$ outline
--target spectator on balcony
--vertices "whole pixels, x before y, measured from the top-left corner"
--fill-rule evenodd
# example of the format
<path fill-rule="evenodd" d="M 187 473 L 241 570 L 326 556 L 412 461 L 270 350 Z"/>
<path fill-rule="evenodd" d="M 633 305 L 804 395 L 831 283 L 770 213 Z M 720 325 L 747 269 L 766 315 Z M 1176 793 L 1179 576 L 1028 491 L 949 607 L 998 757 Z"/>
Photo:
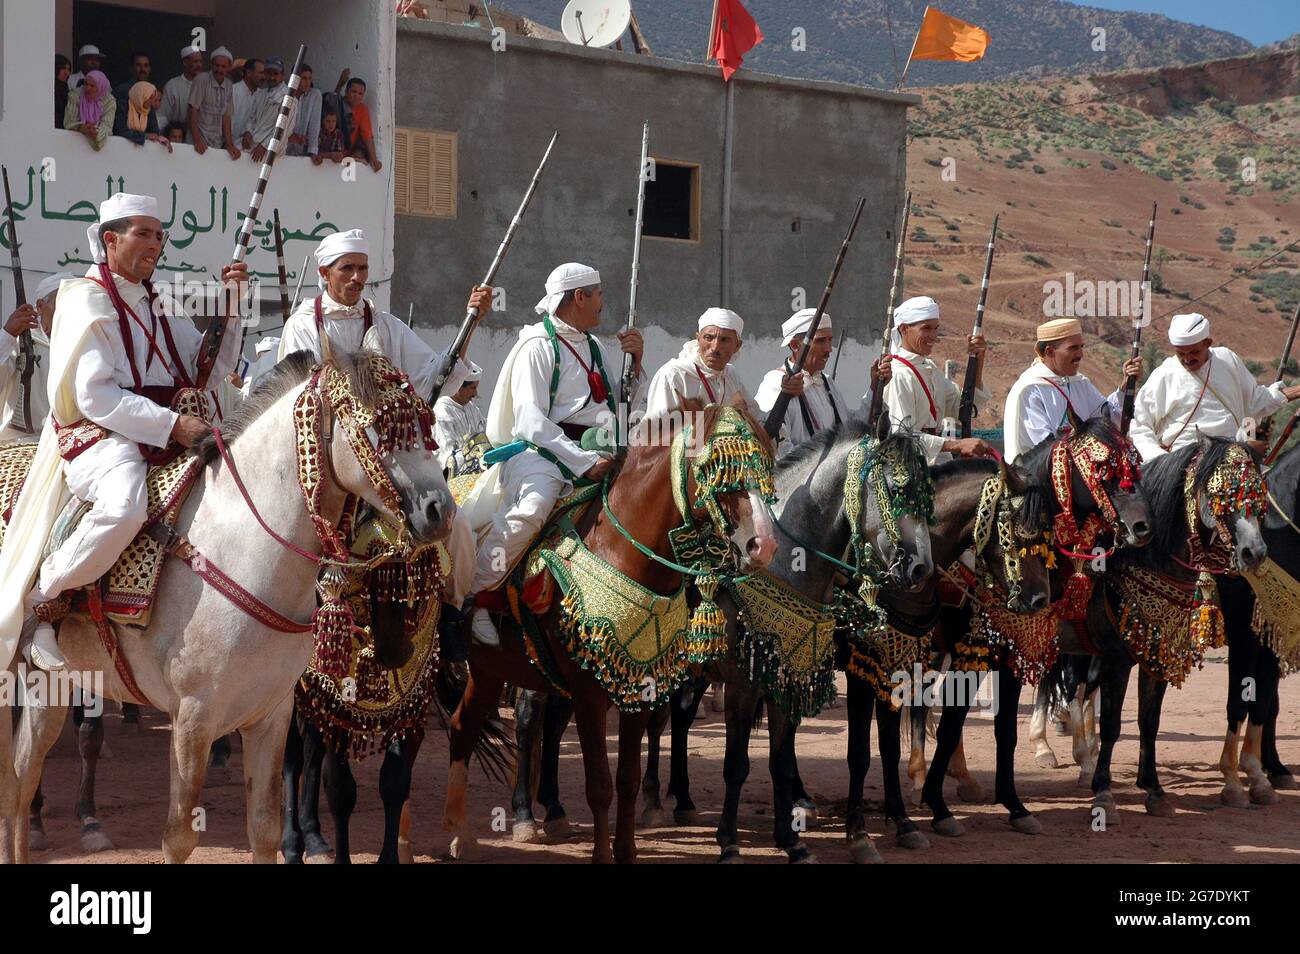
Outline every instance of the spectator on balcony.
<path fill-rule="evenodd" d="M 338 121 L 338 113 L 330 109 L 322 113 L 320 130 L 318 142 L 318 153 L 311 157 L 314 164 L 319 165 L 327 159 L 337 163 L 341 162 L 346 156 L 344 137 Z"/>
<path fill-rule="evenodd" d="M 68 79 L 71 73 L 71 62 L 65 55 L 55 53 L 55 127 L 60 129 L 64 128 L 64 118 L 69 95 Z"/>
<path fill-rule="evenodd" d="M 240 79 L 234 82 L 233 100 L 232 127 L 238 138 L 249 124 L 253 103 L 253 98 L 262 86 L 264 71 L 264 63 L 262 59 L 251 58 L 243 62 Z"/>
<path fill-rule="evenodd" d="M 174 128 L 182 129 L 183 140 L 193 142 L 188 132 L 188 110 L 193 81 L 203 70 L 203 52 L 195 46 L 187 46 L 181 50 L 182 73 L 167 81 L 162 90 L 162 100 L 159 113 L 168 133 Z"/>
<path fill-rule="evenodd" d="M 370 113 L 364 101 L 367 87 L 364 81 L 358 78 L 351 78 L 347 81 L 343 99 L 343 110 L 345 146 L 349 155 L 368 163 L 375 172 L 379 172 L 383 165 L 378 157 Z"/>
<path fill-rule="evenodd" d="M 196 152 L 201 155 L 211 146 L 225 149 L 233 161 L 241 157 L 232 132 L 233 94 L 232 84 L 227 75 L 234 59 L 225 47 L 218 47 L 209 57 L 209 71 L 195 77 L 192 84 L 188 110 L 190 134 Z"/>
<path fill-rule="evenodd" d="M 109 79 L 99 70 L 93 70 L 85 75 L 81 87 L 70 90 L 64 117 L 64 128 L 84 134 L 94 150 L 99 151 L 112 132 L 116 111 L 116 101 L 112 94 Z"/>
<path fill-rule="evenodd" d="M 267 58 L 264 64 L 264 88 L 255 93 L 251 114 L 241 134 L 241 142 L 243 149 L 250 152 L 253 161 L 261 162 L 274 135 L 281 105 L 287 88 L 284 76 L 284 64 L 278 57 Z M 294 119 L 290 115 L 288 128 L 292 128 Z"/>
<path fill-rule="evenodd" d="M 87 73 L 99 70 L 102 64 L 103 56 L 98 47 L 92 44 L 86 44 L 79 50 L 78 55 L 79 70 L 71 75 L 68 80 L 69 90 L 77 89 L 81 86 Z"/>
<path fill-rule="evenodd" d="M 119 113 L 125 109 L 131 88 L 138 82 L 146 82 L 151 80 L 151 61 L 149 55 L 144 52 L 134 52 L 131 57 L 130 77 L 113 88 L 113 94 L 118 101 Z"/>
<path fill-rule="evenodd" d="M 147 140 L 161 143 L 168 152 L 172 152 L 171 142 L 161 131 L 161 124 L 158 110 L 163 96 L 152 83 L 141 81 L 134 84 L 129 91 L 125 109 L 120 102 L 114 124 L 114 135 L 129 139 L 137 145 L 144 145 Z"/>
<path fill-rule="evenodd" d="M 319 150 L 319 137 L 323 97 L 321 91 L 314 87 L 312 67 L 304 62 L 300 75 L 300 85 L 297 94 L 294 122 L 287 149 L 287 155 L 316 157 Z"/>

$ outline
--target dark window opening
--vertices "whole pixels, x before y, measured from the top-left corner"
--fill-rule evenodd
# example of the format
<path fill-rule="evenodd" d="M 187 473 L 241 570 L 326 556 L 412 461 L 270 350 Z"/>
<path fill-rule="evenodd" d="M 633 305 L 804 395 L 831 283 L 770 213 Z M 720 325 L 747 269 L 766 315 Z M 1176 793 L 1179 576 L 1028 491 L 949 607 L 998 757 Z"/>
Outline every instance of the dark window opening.
<path fill-rule="evenodd" d="M 698 240 L 699 178 L 699 166 L 674 164 L 658 159 L 654 165 L 654 178 L 646 182 L 644 215 L 642 232 L 644 236 L 686 240 Z"/>

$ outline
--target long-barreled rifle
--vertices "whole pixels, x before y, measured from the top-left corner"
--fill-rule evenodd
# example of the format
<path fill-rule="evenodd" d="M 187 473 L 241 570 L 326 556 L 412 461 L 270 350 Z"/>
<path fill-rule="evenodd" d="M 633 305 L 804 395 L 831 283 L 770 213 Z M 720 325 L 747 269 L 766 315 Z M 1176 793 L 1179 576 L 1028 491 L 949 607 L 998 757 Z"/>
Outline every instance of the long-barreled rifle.
<path fill-rule="evenodd" d="M 1271 465 L 1285 445 L 1300 420 L 1300 408 L 1288 420 L 1277 440 L 1273 443 L 1264 459 L 1264 465 Z M 1300 321 L 1300 301 L 1298 301 L 1293 315 L 1286 347 L 1280 360 L 1275 382 L 1281 382 L 1283 375 L 1283 370 L 1288 361 Z M 1257 437 L 1267 438 L 1267 428 L 1260 428 L 1263 432 L 1257 431 Z"/>
<path fill-rule="evenodd" d="M 906 235 L 913 195 L 909 189 L 906 195 L 900 226 L 898 232 L 893 274 L 882 341 L 881 356 L 889 355 L 891 346 L 891 340 L 894 324 L 894 314 L 898 301 Z M 870 425 L 874 427 L 882 410 L 883 402 L 884 381 L 877 372 L 872 379 L 872 397 L 868 419 Z"/>
<path fill-rule="evenodd" d="M 862 214 L 865 203 L 865 197 L 859 197 L 851 223 L 836 257 L 833 267 L 808 331 L 804 334 L 804 341 L 791 373 L 796 375 L 801 373 L 806 363 L 812 342 L 818 331 L 834 287 L 838 275 Z M 778 396 L 765 422 L 765 429 L 768 435 L 774 439 L 778 438 L 792 395 L 782 392 Z"/>
<path fill-rule="evenodd" d="M 15 429 L 30 433 L 35 431 L 31 408 L 31 386 L 36 363 L 34 347 L 30 330 L 24 330 L 19 337 L 19 390 L 15 405 L 15 413 L 12 423 Z M 17 307 L 27 304 L 13 207 L 7 169 L 0 165 L 0 175 L 3 179 L 3 183 L 10 253 Z"/>
<path fill-rule="evenodd" d="M 1147 320 L 1151 305 L 1151 295 L 1149 285 L 1150 267 L 1152 254 L 1157 204 L 1153 201 L 1146 242 L 1141 289 L 1141 305 L 1134 323 L 1134 333 L 1130 358 L 1140 357 L 1142 330 Z M 1138 382 L 1136 375 L 1127 375 L 1124 384 L 1124 395 L 1120 428 L 1122 433 L 1127 436 L 1135 408 L 1135 401 Z"/>
<path fill-rule="evenodd" d="M 282 316 L 283 321 L 287 322 L 290 315 L 290 304 L 288 292 L 288 281 L 284 258 L 284 244 L 278 208 L 273 211 L 273 228 Z"/>
<path fill-rule="evenodd" d="M 639 268 L 646 182 L 650 175 L 648 153 L 649 124 L 646 120 L 643 124 L 643 133 L 638 170 L 638 192 L 635 218 L 633 251 L 626 330 L 634 329 L 639 277 Z M 624 408 L 623 419 L 626 423 L 630 418 L 631 402 L 635 386 L 634 357 L 627 353 L 624 357 L 620 395 L 620 402 Z"/>
<path fill-rule="evenodd" d="M 558 136 L 557 130 L 549 143 L 524 196 L 480 285 L 491 286 L 534 194 Z M 479 316 L 478 307 L 470 307 L 462 321 L 452 347 L 445 356 L 436 378 L 429 400 L 430 404 L 437 401 L 458 360 L 462 357 Z"/>
<path fill-rule="evenodd" d="M 974 395 L 978 373 L 979 358 L 972 353 L 968 357 L 958 413 L 961 438 L 968 438 L 972 436 L 972 420 L 974 412 Z M 995 214 L 988 243 L 986 258 L 976 316 L 972 336 L 980 336 L 983 332 L 983 323 L 1000 214 Z"/>

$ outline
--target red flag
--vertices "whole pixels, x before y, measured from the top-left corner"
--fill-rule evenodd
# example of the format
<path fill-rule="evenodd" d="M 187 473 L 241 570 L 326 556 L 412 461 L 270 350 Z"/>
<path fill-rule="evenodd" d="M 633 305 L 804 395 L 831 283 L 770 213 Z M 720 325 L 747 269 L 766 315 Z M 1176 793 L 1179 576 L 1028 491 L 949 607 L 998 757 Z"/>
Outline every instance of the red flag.
<path fill-rule="evenodd" d="M 716 0 L 714 17 L 711 27 L 711 38 L 709 58 L 719 62 L 725 80 L 729 80 L 742 64 L 743 56 L 763 40 L 763 35 L 757 24 L 739 0 Z"/>

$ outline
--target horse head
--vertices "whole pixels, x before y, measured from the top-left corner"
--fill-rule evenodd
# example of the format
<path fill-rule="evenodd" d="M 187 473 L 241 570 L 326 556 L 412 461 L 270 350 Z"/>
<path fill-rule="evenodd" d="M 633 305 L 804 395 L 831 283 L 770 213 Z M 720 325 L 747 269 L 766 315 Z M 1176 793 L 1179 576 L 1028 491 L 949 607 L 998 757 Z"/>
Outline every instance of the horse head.
<path fill-rule="evenodd" d="M 934 486 L 924 454 L 916 438 L 905 430 L 891 433 L 889 416 L 883 413 L 878 420 L 874 437 L 861 441 L 850 453 L 845 481 L 845 510 L 858 509 L 858 514 L 849 513 L 850 519 L 857 519 L 852 529 L 853 537 L 868 541 L 886 568 L 889 581 L 908 592 L 918 591 L 934 573 L 934 565 L 929 528 L 934 516 Z M 850 499 L 853 493 L 860 495 L 863 506 L 851 508 Z"/>
<path fill-rule="evenodd" d="M 1195 534 L 1203 549 L 1217 547 L 1230 552 L 1230 564 L 1234 570 L 1252 570 L 1262 564 L 1267 555 L 1267 545 L 1263 538 L 1260 522 L 1268 507 L 1266 487 L 1258 454 L 1246 444 L 1211 438 L 1204 440 L 1186 471 L 1187 518 L 1189 530 Z"/>
<path fill-rule="evenodd" d="M 1066 440 L 1072 462 L 1071 492 L 1076 520 L 1081 526 L 1093 513 L 1113 535 L 1115 545 L 1133 548 L 1143 547 L 1150 542 L 1153 530 L 1152 510 L 1140 486 L 1141 459 L 1134 445 L 1108 418 L 1100 417 L 1082 421 L 1070 408 L 1071 431 Z"/>
<path fill-rule="evenodd" d="M 1005 468 L 1005 491 L 997 505 L 997 532 L 992 534 L 986 551 L 991 575 L 1002 591 L 1008 593 L 1007 608 L 1015 613 L 1032 614 L 1045 609 L 1051 601 L 1051 571 L 1055 561 L 1050 542 L 1051 520 L 1047 489 L 1035 482 L 1032 475 L 1023 468 L 1011 464 Z"/>

